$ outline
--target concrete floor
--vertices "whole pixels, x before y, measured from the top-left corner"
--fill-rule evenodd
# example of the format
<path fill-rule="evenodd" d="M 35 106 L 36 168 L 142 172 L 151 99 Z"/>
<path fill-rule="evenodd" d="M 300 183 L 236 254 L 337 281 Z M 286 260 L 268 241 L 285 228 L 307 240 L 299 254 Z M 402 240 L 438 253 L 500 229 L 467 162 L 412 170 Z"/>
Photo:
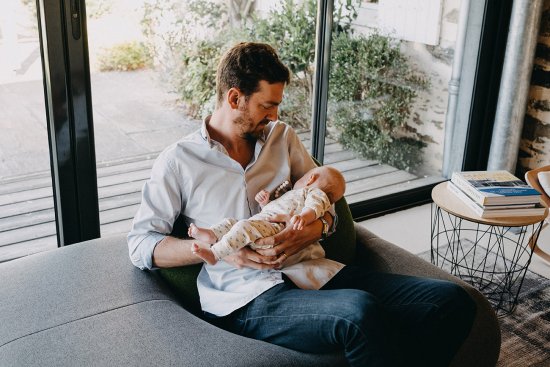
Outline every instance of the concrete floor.
<path fill-rule="evenodd" d="M 430 235 L 431 221 L 430 208 L 431 204 L 426 204 L 420 206 L 360 222 L 359 224 L 381 237 L 415 254 L 421 253 L 430 249 Z M 544 261 L 535 254 L 528 269 L 550 279 L 550 264 Z M 542 230 L 537 244 L 547 252 L 550 252 L 550 226 Z"/>

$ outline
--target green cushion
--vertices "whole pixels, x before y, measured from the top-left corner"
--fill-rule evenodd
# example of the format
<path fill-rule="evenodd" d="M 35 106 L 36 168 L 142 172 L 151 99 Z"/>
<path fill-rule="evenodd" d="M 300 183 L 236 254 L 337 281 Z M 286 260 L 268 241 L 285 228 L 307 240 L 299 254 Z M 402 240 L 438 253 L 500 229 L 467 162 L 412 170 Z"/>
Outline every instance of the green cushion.
<path fill-rule="evenodd" d="M 202 267 L 202 263 L 188 266 L 172 268 L 158 269 L 157 272 L 160 276 L 165 281 L 175 294 L 180 303 L 188 310 L 193 313 L 198 314 L 201 310 L 196 282 L 197 277 Z"/>
<path fill-rule="evenodd" d="M 201 310 L 196 282 L 197 277 L 202 267 L 202 263 L 198 264 L 173 268 L 158 269 L 157 273 L 168 285 L 174 292 L 181 304 L 188 310 L 198 315 Z M 173 230 L 169 235 L 179 238 L 187 238 L 187 227 L 181 215 L 174 223 Z"/>
<path fill-rule="evenodd" d="M 338 221 L 335 233 L 330 236 L 321 243 L 326 253 L 327 258 L 346 264 L 350 264 L 354 260 L 356 245 L 356 236 L 353 218 L 345 197 L 343 197 L 335 203 L 335 209 L 338 217 Z M 312 157 L 315 163 L 319 166 L 322 164 L 313 157 Z"/>
<path fill-rule="evenodd" d="M 336 232 L 323 241 L 321 241 L 321 244 L 325 250 L 327 258 L 347 264 L 350 264 L 353 260 L 355 256 L 356 244 L 356 234 L 352 215 L 348 205 L 344 197 L 335 203 L 335 207 L 338 218 Z"/>

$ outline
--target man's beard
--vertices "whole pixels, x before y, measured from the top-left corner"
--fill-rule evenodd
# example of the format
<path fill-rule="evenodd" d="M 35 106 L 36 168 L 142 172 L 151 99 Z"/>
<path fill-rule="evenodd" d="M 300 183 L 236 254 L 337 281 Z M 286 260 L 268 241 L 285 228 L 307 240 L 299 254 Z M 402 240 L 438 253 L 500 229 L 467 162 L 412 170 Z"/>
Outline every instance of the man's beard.
<path fill-rule="evenodd" d="M 241 133 L 241 137 L 248 141 L 254 142 L 263 135 L 264 129 L 266 125 L 271 121 L 267 119 L 262 119 L 259 123 L 255 124 L 253 122 L 250 118 L 246 112 L 243 117 L 240 117 L 235 120 L 235 123 L 239 125 L 241 128 L 245 128 L 255 126 L 259 130 L 250 131 L 244 131 Z M 260 125 L 263 128 L 259 129 Z"/>

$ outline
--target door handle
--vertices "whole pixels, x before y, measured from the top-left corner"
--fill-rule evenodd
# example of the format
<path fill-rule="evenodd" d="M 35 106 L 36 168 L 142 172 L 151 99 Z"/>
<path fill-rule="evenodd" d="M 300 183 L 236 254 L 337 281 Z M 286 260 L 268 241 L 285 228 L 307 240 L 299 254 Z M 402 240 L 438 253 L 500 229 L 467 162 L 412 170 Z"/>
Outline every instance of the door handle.
<path fill-rule="evenodd" d="M 73 38 L 76 40 L 80 39 L 81 35 L 81 16 L 79 0 L 70 0 L 70 13 L 72 33 Z"/>

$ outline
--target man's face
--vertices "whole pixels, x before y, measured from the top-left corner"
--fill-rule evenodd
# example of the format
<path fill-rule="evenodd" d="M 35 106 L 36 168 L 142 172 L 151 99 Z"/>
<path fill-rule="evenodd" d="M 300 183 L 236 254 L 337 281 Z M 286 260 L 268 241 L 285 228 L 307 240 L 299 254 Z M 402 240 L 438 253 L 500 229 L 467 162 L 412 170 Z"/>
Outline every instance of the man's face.
<path fill-rule="evenodd" d="M 259 90 L 251 95 L 248 99 L 244 99 L 239 106 L 240 115 L 234 121 L 239 130 L 239 135 L 244 138 L 250 140 L 256 140 L 261 136 L 266 125 L 271 121 L 276 121 L 278 118 L 278 109 L 283 97 L 284 83 L 278 83 L 270 84 L 263 80 L 259 82 Z"/>

